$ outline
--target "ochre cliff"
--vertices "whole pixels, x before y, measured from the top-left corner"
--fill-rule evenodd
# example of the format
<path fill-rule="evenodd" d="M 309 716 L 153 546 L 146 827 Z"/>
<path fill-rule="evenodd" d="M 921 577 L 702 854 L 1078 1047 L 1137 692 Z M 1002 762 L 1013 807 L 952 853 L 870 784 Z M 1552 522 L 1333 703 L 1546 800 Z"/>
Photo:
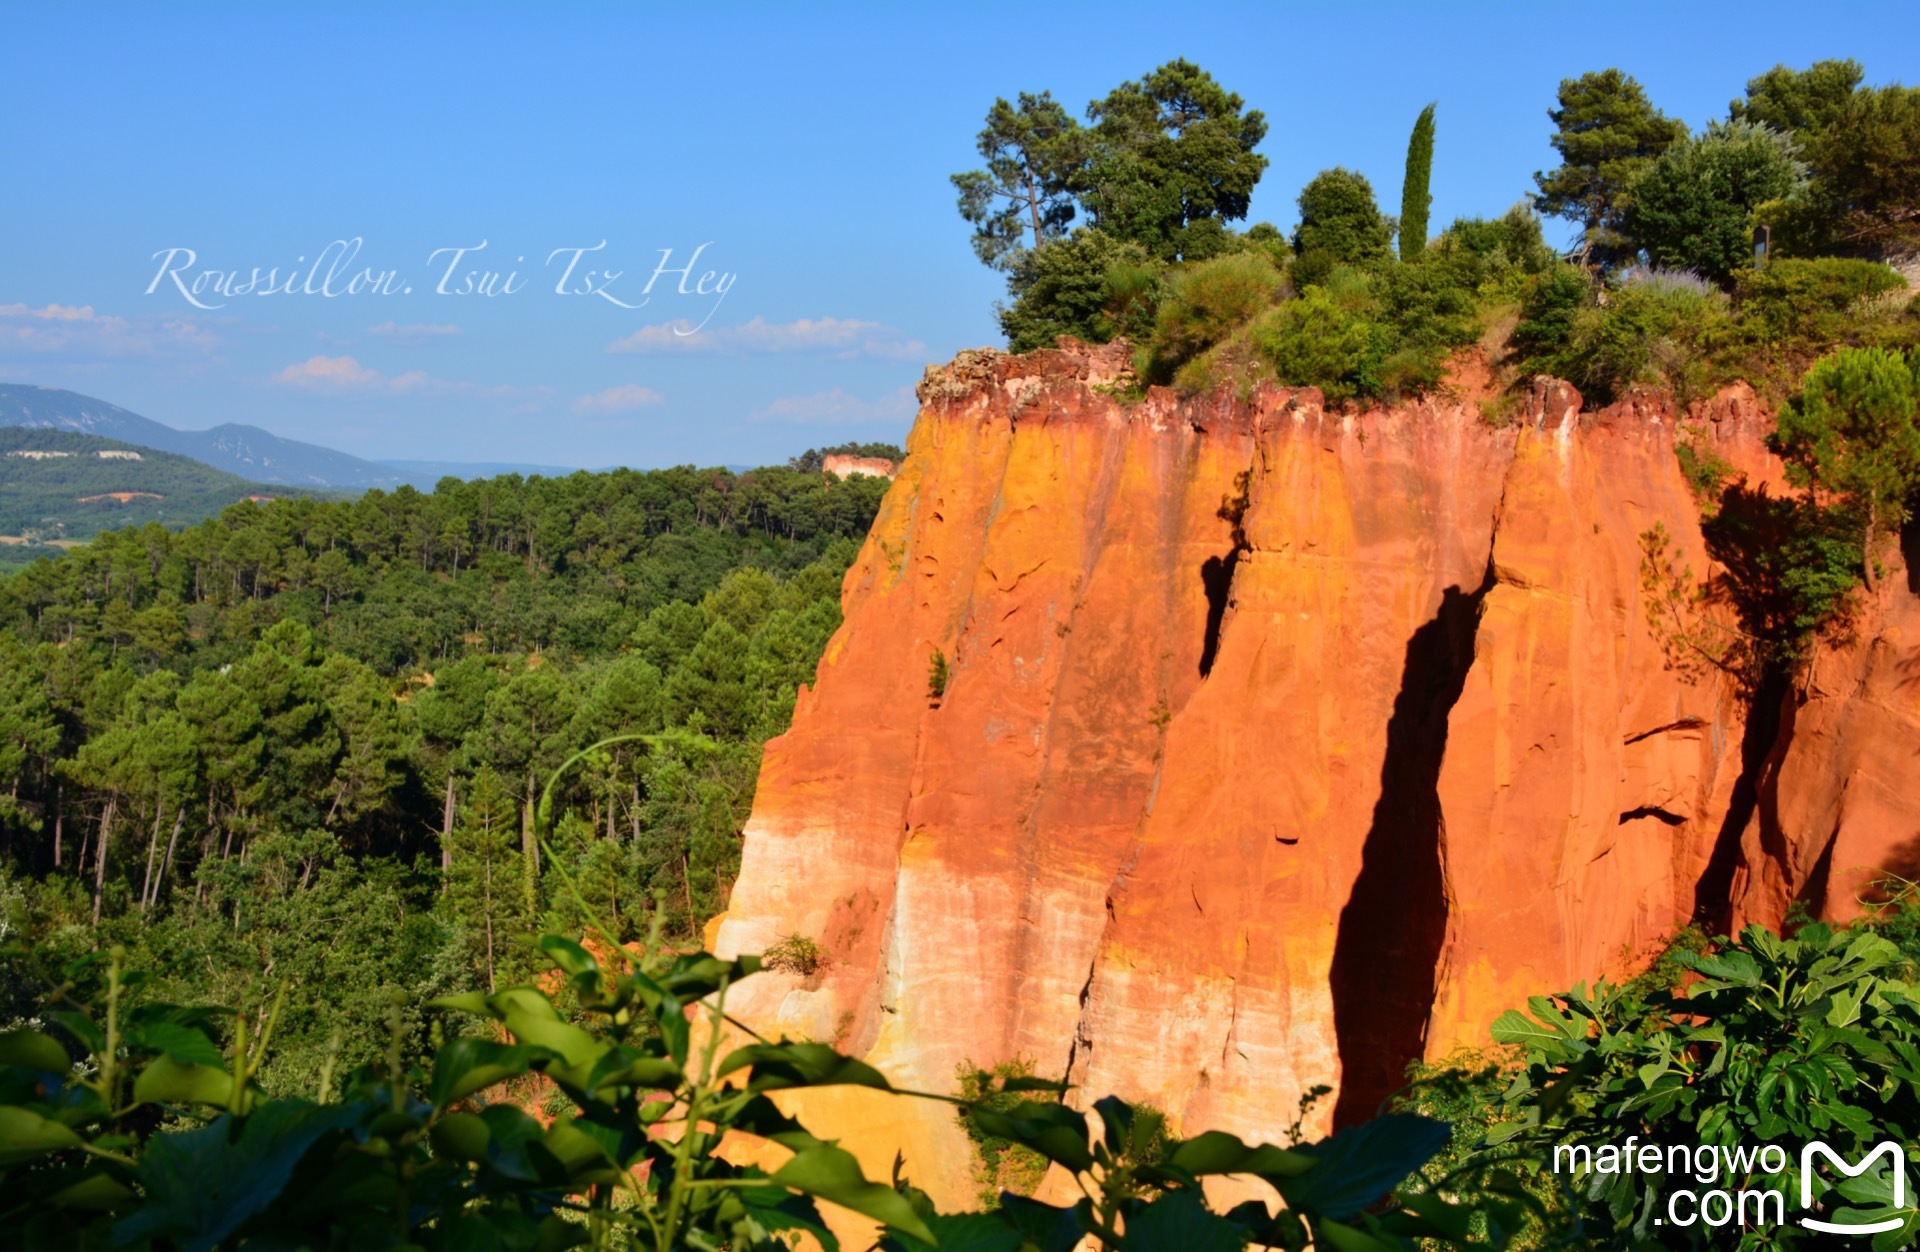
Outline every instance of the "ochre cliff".
<path fill-rule="evenodd" d="M 839 1042 L 915 1090 L 952 1091 L 957 1066 L 1023 1059 L 1085 1091 L 1153 1101 L 1180 1127 L 1278 1138 L 1308 1087 L 1334 1085 L 1314 1124 L 1370 1114 L 1410 1058 L 1484 1040 L 1491 1017 L 1528 995 L 1627 969 L 1690 918 L 1778 920 L 1795 897 L 1833 908 L 1901 846 L 1920 863 L 1920 832 L 1902 796 L 1916 744 L 1919 606 L 1902 575 L 1884 581 L 1852 643 L 1818 662 L 1794 709 L 1748 722 L 1749 701 L 1726 675 L 1677 673 L 1645 620 L 1640 534 L 1661 523 L 1691 571 L 1711 568 L 1665 409 L 1633 401 L 1588 414 L 1570 387 L 1541 380 L 1514 421 L 1496 429 L 1467 398 L 1330 414 L 1313 391 L 1124 399 L 1122 349 L 1069 347 L 1020 357 L 973 352 L 928 375 L 906 459 L 843 592 L 846 617 L 786 735 L 769 743 L 720 949 L 750 952 L 797 933 L 818 940 L 829 960 L 814 976 L 765 975 L 741 986 L 729 1007 L 760 1029 Z M 946 1203 L 971 1198 L 966 1144 L 942 1105 L 810 1092 L 806 1114 L 884 1168 L 899 1147 L 913 1179 Z M 1751 394 L 1731 391 L 1705 408 L 1695 432 L 1759 486 L 1778 479 Z M 929 682 L 935 657 L 945 658 L 945 691 Z"/>

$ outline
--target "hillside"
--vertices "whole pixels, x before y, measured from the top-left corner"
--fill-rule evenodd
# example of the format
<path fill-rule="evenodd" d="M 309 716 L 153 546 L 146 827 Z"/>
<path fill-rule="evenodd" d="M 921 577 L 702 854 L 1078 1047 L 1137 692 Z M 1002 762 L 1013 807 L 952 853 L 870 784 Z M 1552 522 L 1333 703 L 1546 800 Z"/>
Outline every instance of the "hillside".
<path fill-rule="evenodd" d="M 117 440 L 63 430 L 0 427 L 0 534 L 43 541 L 89 539 L 101 531 L 156 522 L 174 529 L 202 520 L 249 496 L 285 495 L 287 489 L 259 484 L 212 468 L 187 457 Z M 0 561 L 33 550 L 12 544 L 0 554 Z"/>
<path fill-rule="evenodd" d="M 345 488 L 392 487 L 411 480 L 408 474 L 326 448 L 283 438 L 254 426 L 226 424 L 201 431 L 180 431 L 109 403 L 66 390 L 19 384 L 0 384 L 0 426 L 66 430 L 105 437 L 188 457 L 253 482 L 280 485 Z"/>

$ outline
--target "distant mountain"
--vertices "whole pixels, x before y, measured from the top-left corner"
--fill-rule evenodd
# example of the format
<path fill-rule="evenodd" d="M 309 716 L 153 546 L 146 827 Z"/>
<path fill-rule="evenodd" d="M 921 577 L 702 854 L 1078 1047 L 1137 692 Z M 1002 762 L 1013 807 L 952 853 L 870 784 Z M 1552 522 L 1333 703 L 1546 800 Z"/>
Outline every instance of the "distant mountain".
<path fill-rule="evenodd" d="M 402 461 L 373 462 L 313 444 L 282 438 L 253 425 L 225 424 L 201 431 L 181 431 L 103 401 L 64 390 L 19 384 L 0 384 L 0 426 L 71 430 L 181 455 L 257 483 L 340 490 L 389 489 L 406 483 L 429 492 L 441 477 L 476 478 L 508 473 L 562 477 L 573 469 L 527 464 Z"/>
<path fill-rule="evenodd" d="M 48 428 L 0 427 L 0 534 L 9 540 L 0 563 L 37 554 L 26 549 L 37 543 L 87 540 L 105 530 L 156 522 L 175 528 L 198 522 L 250 497 L 309 493 L 311 489 L 254 483 L 181 455 L 98 436 Z"/>
<path fill-rule="evenodd" d="M 20 384 L 0 384 L 0 426 L 71 430 L 182 455 L 259 483 L 326 488 L 390 488 L 410 480 L 396 470 L 316 445 L 284 439 L 256 427 L 228 423 L 205 431 L 180 431 L 111 404 L 69 391 Z"/>

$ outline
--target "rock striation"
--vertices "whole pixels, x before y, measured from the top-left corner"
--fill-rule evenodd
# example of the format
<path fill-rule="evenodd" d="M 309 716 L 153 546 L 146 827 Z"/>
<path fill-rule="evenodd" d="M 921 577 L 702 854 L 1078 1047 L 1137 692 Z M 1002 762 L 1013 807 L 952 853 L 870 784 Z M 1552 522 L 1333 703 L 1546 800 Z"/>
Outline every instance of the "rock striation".
<path fill-rule="evenodd" d="M 1920 718 L 1920 605 L 1904 575 L 1887 579 L 1853 641 L 1817 662 L 1814 683 L 1777 716 L 1726 673 L 1685 671 L 1648 621 L 1640 535 L 1664 526 L 1675 561 L 1702 575 L 1713 569 L 1666 406 L 1643 398 L 1590 414 L 1572 387 L 1542 378 L 1504 426 L 1464 394 L 1361 413 L 1330 412 L 1313 390 L 1132 398 L 1125 348 L 1064 346 L 1019 357 L 972 351 L 927 374 L 906 458 L 843 591 L 845 617 L 787 734 L 769 743 L 720 949 L 751 952 L 798 933 L 820 942 L 829 962 L 812 976 L 765 975 L 739 987 L 729 1008 L 761 1029 L 838 1042 L 916 1090 L 952 1091 L 957 1067 L 1021 1059 L 1084 1090 L 1152 1101 L 1182 1127 L 1277 1139 L 1316 1083 L 1335 1088 L 1309 1125 L 1369 1116 L 1412 1059 L 1483 1041 L 1492 1016 L 1529 995 L 1632 966 L 1690 918 L 1778 920 L 1795 898 L 1839 912 L 1859 866 L 1920 859 L 1920 808 L 1904 803 Z M 939 1202 L 970 1199 L 967 1146 L 943 1106 L 890 1102 L 881 1123 L 869 1097 L 809 1093 L 807 1116 L 886 1171 L 895 1150 Z M 1740 389 L 1708 404 L 1691 430 L 1763 491 L 1778 479 L 1764 409 Z"/>

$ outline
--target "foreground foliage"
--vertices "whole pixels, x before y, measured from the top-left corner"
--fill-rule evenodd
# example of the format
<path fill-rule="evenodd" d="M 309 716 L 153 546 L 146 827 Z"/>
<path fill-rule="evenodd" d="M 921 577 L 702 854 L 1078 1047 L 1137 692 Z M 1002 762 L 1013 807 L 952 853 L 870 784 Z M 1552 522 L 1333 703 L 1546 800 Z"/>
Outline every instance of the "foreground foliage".
<path fill-rule="evenodd" d="M 1058 1102 L 1059 1084 L 1007 1074 L 960 1104 L 984 1132 L 1067 1171 L 1083 1199 L 1059 1206 L 1004 1192 L 982 1212 L 940 1215 L 907 1180 L 870 1181 L 849 1151 L 814 1136 L 772 1099 L 778 1092 L 843 1084 L 894 1091 L 880 1072 L 823 1044 L 752 1040 L 735 1047 L 723 1006 L 728 989 L 759 971 L 760 961 L 667 950 L 657 927 L 639 955 L 597 936 L 598 951 L 552 935 L 538 941 L 554 972 L 544 983 L 440 998 L 430 1005 L 449 1036 L 422 1065 L 411 1064 L 397 999 L 385 1058 L 348 1074 L 338 1097 L 324 1074 L 311 1097 L 270 1097 L 257 1079 L 269 1056 L 284 991 L 258 1027 L 250 1014 L 145 1001 L 114 955 L 99 1010 L 63 995 L 44 1026 L 0 1035 L 0 1222 L 28 1247 L 554 1249 L 571 1247 L 784 1249 L 797 1233 L 837 1250 L 818 1201 L 840 1206 L 882 1225 L 885 1247 L 1067 1251 L 1088 1239 L 1105 1248 L 1324 1248 L 1499 1247 L 1529 1203 L 1507 1178 L 1449 1178 L 1450 1200 L 1434 1189 L 1395 1190 L 1448 1139 L 1444 1123 L 1397 1114 L 1309 1145 L 1255 1146 L 1218 1131 L 1171 1139 L 1157 1115 L 1109 1098 L 1095 1102 L 1093 1119 Z M 1253 1200 L 1221 1213 L 1209 1207 L 1200 1183 L 1221 1174 L 1262 1181 L 1283 1209 Z M 741 1163 L 743 1136 L 765 1142 L 778 1167 Z M 554 1093 L 536 1116 L 526 1098 L 542 1087 Z"/>
<path fill-rule="evenodd" d="M 1454 1118 L 1460 1131 L 1443 1161 L 1505 1163 L 1529 1175 L 1552 1215 L 1539 1230 L 1579 1228 L 1601 1246 L 1629 1248 L 1867 1246 L 1801 1228 L 1800 1216 L 1857 1224 L 1896 1223 L 1871 1242 L 1877 1252 L 1909 1246 L 1920 1232 L 1920 1199 L 1909 1185 L 1896 1205 L 1892 1163 L 1883 1158 L 1858 1177 L 1823 1171 L 1810 1181 L 1817 1212 L 1801 1209 L 1800 1147 L 1818 1140 L 1854 1163 L 1882 1140 L 1908 1144 L 1920 1130 L 1920 944 L 1910 892 L 1856 927 L 1805 924 L 1787 938 L 1757 926 L 1709 942 L 1688 935 L 1645 975 L 1624 985 L 1582 985 L 1503 1014 L 1491 1031 L 1506 1055 L 1465 1057 L 1421 1072 L 1403 1104 Z M 1677 1224 L 1669 1205 L 1680 1190 L 1753 1192 L 1744 1222 Z M 1616 1162 L 1629 1139 L 1662 1148 L 1659 1166 L 1579 1168 L 1608 1144 Z M 1755 1151 L 1778 1143 L 1785 1168 L 1770 1174 L 1756 1164 Z"/>

